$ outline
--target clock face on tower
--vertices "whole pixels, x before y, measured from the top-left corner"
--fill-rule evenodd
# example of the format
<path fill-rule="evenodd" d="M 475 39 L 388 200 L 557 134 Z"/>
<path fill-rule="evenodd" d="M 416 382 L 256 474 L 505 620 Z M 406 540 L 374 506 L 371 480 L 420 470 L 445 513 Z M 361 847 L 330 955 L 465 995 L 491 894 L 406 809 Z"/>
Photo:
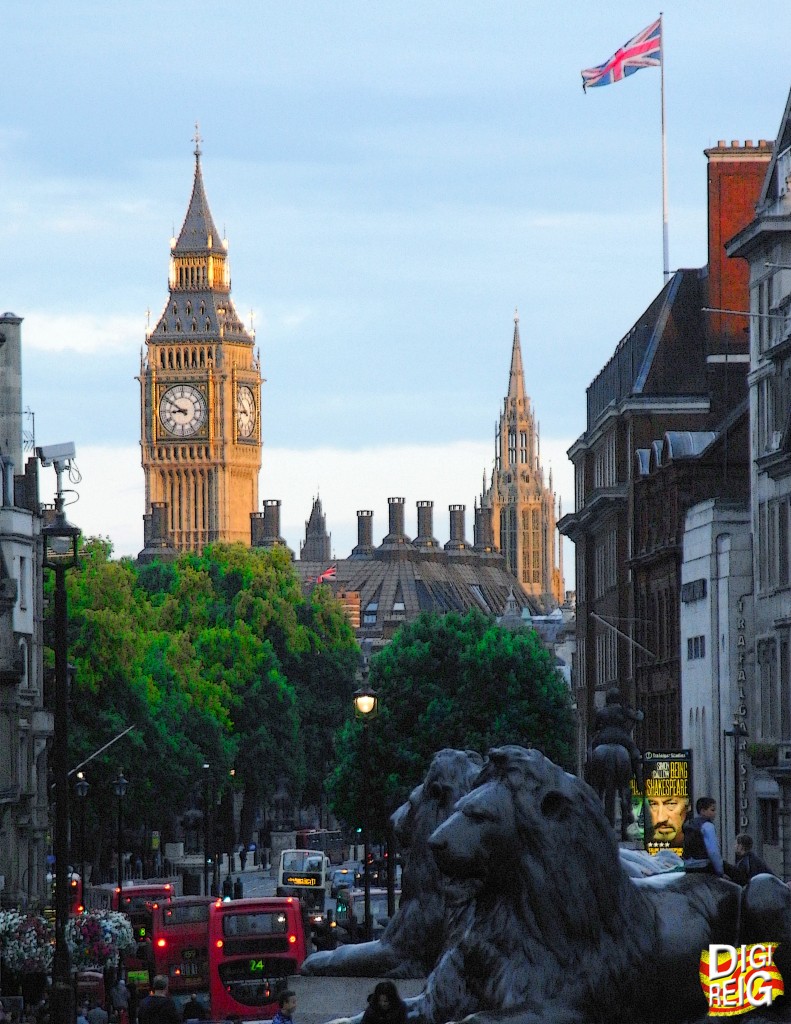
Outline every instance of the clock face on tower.
<path fill-rule="evenodd" d="M 243 439 L 248 439 L 252 437 L 256 422 L 256 410 L 255 397 L 252 389 L 246 385 L 239 385 L 237 392 L 236 415 L 238 436 Z"/>
<path fill-rule="evenodd" d="M 207 411 L 205 397 L 198 388 L 188 384 L 179 384 L 169 388 L 162 394 L 159 405 L 159 414 L 162 425 L 172 436 L 180 438 L 189 437 L 197 433 L 205 423 Z"/>

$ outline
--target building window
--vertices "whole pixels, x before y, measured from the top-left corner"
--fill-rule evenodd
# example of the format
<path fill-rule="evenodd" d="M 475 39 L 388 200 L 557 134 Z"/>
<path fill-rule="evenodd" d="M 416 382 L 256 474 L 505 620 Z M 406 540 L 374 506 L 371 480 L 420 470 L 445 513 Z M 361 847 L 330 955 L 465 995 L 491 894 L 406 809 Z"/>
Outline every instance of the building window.
<path fill-rule="evenodd" d="M 780 634 L 779 643 L 780 710 L 780 718 L 781 738 L 786 739 L 791 739 L 791 647 L 789 630 Z"/>
<path fill-rule="evenodd" d="M 527 431 L 520 431 L 519 440 L 520 438 L 520 464 L 527 464 L 528 460 L 527 441 Z"/>
<path fill-rule="evenodd" d="M 695 660 L 705 658 L 706 652 L 706 642 L 705 634 L 687 638 L 687 660 Z"/>
<path fill-rule="evenodd" d="M 616 485 L 616 455 L 615 432 L 611 431 L 605 438 L 595 453 L 594 460 L 594 488 L 607 488 Z"/>
<path fill-rule="evenodd" d="M 773 326 L 776 322 L 770 315 L 772 311 L 774 290 L 774 275 L 769 275 L 757 285 L 758 315 L 757 319 L 758 353 L 764 352 L 773 342 L 774 332 Z"/>
<path fill-rule="evenodd" d="M 773 637 L 758 643 L 757 653 L 759 680 L 761 736 L 766 739 L 773 738 L 779 738 L 780 724 L 780 703 L 777 685 L 776 642 Z"/>
<path fill-rule="evenodd" d="M 759 798 L 758 803 L 760 828 L 763 841 L 767 843 L 778 843 L 780 838 L 779 819 L 779 808 L 777 800 Z"/>
<path fill-rule="evenodd" d="M 516 433 L 515 429 L 508 429 L 508 463 L 510 467 L 516 464 Z"/>
<path fill-rule="evenodd" d="M 576 599 L 579 604 L 584 604 L 586 600 L 586 588 L 585 565 L 584 553 L 582 544 L 575 545 L 575 569 L 576 591 Z"/>
<path fill-rule="evenodd" d="M 611 530 L 597 541 L 595 549 L 594 563 L 594 597 L 598 598 L 617 585 L 617 562 L 616 558 L 617 540 L 615 530 Z"/>
<path fill-rule="evenodd" d="M 580 511 L 584 506 L 585 493 L 584 488 L 584 459 L 580 459 L 575 465 L 575 510 Z"/>
<path fill-rule="evenodd" d="M 378 605 L 378 601 L 371 601 L 366 607 L 364 611 L 363 621 L 363 625 L 375 625 L 377 621 Z"/>
<path fill-rule="evenodd" d="M 600 688 L 617 679 L 617 658 L 616 635 L 611 629 L 605 626 L 602 631 L 596 637 L 596 687 Z"/>
<path fill-rule="evenodd" d="M 20 556 L 19 563 L 19 605 L 21 610 L 27 610 L 28 594 L 30 589 L 29 572 L 29 562 L 28 558 L 24 556 Z"/>

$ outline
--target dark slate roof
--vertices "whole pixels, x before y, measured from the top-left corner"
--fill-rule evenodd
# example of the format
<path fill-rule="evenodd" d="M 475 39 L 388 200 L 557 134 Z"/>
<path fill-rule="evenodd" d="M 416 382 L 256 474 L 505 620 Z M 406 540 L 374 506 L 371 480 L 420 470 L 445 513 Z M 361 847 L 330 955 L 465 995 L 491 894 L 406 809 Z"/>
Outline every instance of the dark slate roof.
<path fill-rule="evenodd" d="M 684 367 L 685 385 L 691 394 L 707 394 L 705 351 L 706 328 L 701 309 L 704 304 L 705 270 L 680 268 L 672 277 L 629 331 L 619 342 L 613 355 L 599 372 L 587 390 L 587 421 L 589 430 L 593 428 L 603 413 L 612 405 L 616 406 L 631 396 L 655 394 L 677 394 L 679 365 Z M 668 358 L 655 360 L 661 343 Z"/>
<path fill-rule="evenodd" d="M 253 344 L 253 340 L 238 315 L 229 294 L 225 292 L 186 290 L 173 289 L 152 336 L 152 340 L 163 340 L 170 335 L 186 343 L 192 340 L 196 342 L 219 338 L 229 341 Z"/>
<path fill-rule="evenodd" d="M 217 249 L 222 250 L 222 239 L 213 221 L 204 188 L 200 163 L 200 156 L 196 152 L 196 159 L 193 190 L 185 219 L 173 251 L 178 254 L 203 253 Z"/>
<path fill-rule="evenodd" d="M 447 612 L 452 611 L 463 613 L 474 607 L 495 617 L 502 614 L 511 591 L 519 608 L 527 607 L 534 615 L 541 611 L 506 568 L 504 560 L 496 555 L 474 555 L 466 552 L 458 557 L 452 553 L 436 552 L 423 556 L 418 552 L 410 552 L 410 557 L 387 557 L 385 552 L 378 550 L 372 558 L 346 559 L 335 562 L 337 574 L 332 588 L 360 592 L 361 631 L 365 633 L 364 617 L 368 608 L 375 604 L 376 624 L 367 627 L 375 632 L 405 621 L 413 621 L 421 611 Z M 294 565 L 305 586 L 309 577 L 315 577 L 327 567 L 323 564 L 309 561 L 296 561 Z M 393 609 L 397 599 L 403 601 L 404 610 Z"/>

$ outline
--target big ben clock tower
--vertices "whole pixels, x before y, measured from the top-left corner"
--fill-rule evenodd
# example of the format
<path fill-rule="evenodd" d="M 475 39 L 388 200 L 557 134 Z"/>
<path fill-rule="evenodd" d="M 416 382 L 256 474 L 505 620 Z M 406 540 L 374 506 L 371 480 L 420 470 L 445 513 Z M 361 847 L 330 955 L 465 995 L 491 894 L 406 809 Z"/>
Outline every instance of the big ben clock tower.
<path fill-rule="evenodd" d="M 180 551 L 200 550 L 211 541 L 250 541 L 250 515 L 258 506 L 258 476 L 261 465 L 260 408 L 261 385 L 260 362 L 254 351 L 254 338 L 246 331 L 231 301 L 227 243 L 220 238 L 207 203 L 202 177 L 200 139 L 196 131 L 194 184 L 189 206 L 178 238 L 172 241 L 168 301 L 155 328 L 149 331 L 141 364 L 141 447 L 145 484 L 145 552 L 159 545 Z"/>

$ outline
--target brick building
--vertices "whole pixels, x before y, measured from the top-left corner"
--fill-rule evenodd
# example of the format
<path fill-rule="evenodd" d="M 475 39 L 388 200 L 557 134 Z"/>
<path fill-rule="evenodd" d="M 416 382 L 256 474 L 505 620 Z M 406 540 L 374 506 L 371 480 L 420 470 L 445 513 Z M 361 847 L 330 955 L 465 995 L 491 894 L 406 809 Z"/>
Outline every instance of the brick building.
<path fill-rule="evenodd" d="M 575 470 L 575 511 L 561 520 L 558 529 L 575 542 L 577 618 L 577 704 L 580 711 L 579 750 L 584 757 L 589 727 L 609 685 L 619 684 L 631 703 L 641 702 L 647 718 L 638 741 L 650 747 L 680 733 L 679 672 L 662 653 L 669 651 L 669 621 L 678 637 L 678 597 L 675 570 L 654 600 L 637 614 L 634 552 L 637 505 L 659 483 L 640 487 L 642 452 L 655 450 L 656 469 L 660 467 L 666 434 L 718 432 L 745 396 L 748 350 L 745 329 L 748 318 L 710 310 L 746 310 L 747 276 L 727 264 L 722 242 L 732 227 L 749 223 L 772 150 L 771 144 L 761 140 L 757 145 L 722 142 L 707 151 L 709 250 L 706 268 L 677 271 L 616 347 L 614 354 L 588 388 L 586 430 L 568 451 Z M 637 692 L 637 617 L 644 644 L 664 666 L 663 671 L 640 672 L 642 691 Z M 640 576 L 644 589 L 649 581 L 641 568 Z"/>

